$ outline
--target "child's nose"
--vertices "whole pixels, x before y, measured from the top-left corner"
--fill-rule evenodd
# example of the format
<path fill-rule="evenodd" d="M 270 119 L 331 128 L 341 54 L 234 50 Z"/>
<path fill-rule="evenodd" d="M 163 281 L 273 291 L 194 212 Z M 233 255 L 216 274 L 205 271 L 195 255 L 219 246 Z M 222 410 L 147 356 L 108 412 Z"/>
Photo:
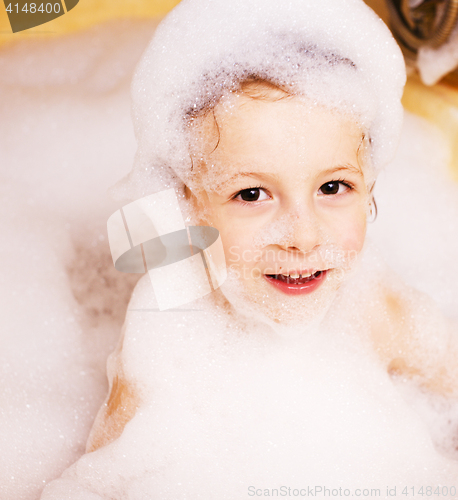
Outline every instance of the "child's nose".
<path fill-rule="evenodd" d="M 307 253 L 311 251 L 322 243 L 324 231 L 323 230 L 323 224 L 315 210 L 311 207 L 302 206 L 290 211 L 286 213 L 283 219 L 284 223 L 283 230 L 277 244 L 285 250 L 289 250 L 298 251 L 303 253 Z"/>

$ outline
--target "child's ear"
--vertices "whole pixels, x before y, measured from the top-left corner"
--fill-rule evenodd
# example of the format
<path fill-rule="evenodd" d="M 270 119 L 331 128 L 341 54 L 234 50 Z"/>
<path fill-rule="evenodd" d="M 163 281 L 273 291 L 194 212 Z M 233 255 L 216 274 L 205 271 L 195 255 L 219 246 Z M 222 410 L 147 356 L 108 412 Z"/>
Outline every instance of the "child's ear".
<path fill-rule="evenodd" d="M 205 191 L 199 191 L 198 194 L 194 191 L 187 185 L 184 185 L 184 194 L 186 199 L 191 205 L 194 212 L 198 214 L 198 218 L 202 223 L 205 219 L 204 215 L 206 212 L 206 201 L 208 201 L 207 195 Z"/>
<path fill-rule="evenodd" d="M 377 206 L 374 195 L 373 191 L 375 186 L 375 179 L 372 184 L 369 186 L 368 191 L 369 196 L 368 211 L 367 221 L 369 222 L 373 222 L 376 220 L 378 212 Z"/>
<path fill-rule="evenodd" d="M 196 188 L 192 189 L 192 188 L 185 184 L 184 187 L 184 193 L 186 200 L 190 201 L 193 205 L 196 209 L 197 208 L 201 205 L 202 205 L 203 198 L 205 198 L 206 193 L 201 190 L 196 190 Z"/>
<path fill-rule="evenodd" d="M 191 190 L 190 189 L 187 185 L 184 185 L 184 193 L 186 200 L 190 200 L 193 195 Z"/>
<path fill-rule="evenodd" d="M 373 196 L 373 192 L 375 187 L 376 181 L 375 179 L 369 187 L 369 194 Z"/>

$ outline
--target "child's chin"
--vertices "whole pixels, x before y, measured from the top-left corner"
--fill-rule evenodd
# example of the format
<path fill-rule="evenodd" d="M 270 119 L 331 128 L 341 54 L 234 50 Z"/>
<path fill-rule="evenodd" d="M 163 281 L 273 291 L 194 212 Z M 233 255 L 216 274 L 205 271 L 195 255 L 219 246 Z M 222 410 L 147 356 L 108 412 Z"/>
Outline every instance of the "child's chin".
<path fill-rule="evenodd" d="M 318 299 L 308 301 L 303 299 L 301 305 L 300 301 L 293 305 L 285 305 L 281 308 L 277 306 L 268 309 L 264 312 L 272 323 L 273 329 L 278 333 L 284 335 L 293 336 L 302 334 L 304 330 L 319 326 L 330 307 L 336 294 L 334 292 L 327 297 L 322 296 Z"/>
<path fill-rule="evenodd" d="M 279 333 L 291 336 L 298 334 L 311 327 L 316 326 L 322 321 L 334 300 L 338 286 L 331 280 L 311 294 L 295 296 L 282 296 L 280 292 L 270 289 L 271 285 L 257 282 L 246 282 L 238 277 L 237 274 L 228 270 L 228 276 L 226 282 L 221 286 L 221 290 L 236 312 L 249 318 L 253 321 L 266 324 Z"/>

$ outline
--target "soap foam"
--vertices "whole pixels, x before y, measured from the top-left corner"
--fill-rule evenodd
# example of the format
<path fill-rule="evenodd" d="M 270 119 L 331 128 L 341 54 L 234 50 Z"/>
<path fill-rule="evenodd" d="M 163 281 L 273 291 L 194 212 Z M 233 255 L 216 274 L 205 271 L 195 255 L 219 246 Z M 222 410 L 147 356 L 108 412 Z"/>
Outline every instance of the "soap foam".
<path fill-rule="evenodd" d="M 106 497 L 140 499 L 148 495 L 165 499 L 208 498 L 234 499 L 248 497 L 248 487 L 275 488 L 285 485 L 295 488 L 322 485 L 332 488 L 380 488 L 383 499 L 387 486 L 437 484 L 451 486 L 458 471 L 458 464 L 441 456 L 434 450 L 424 422 L 408 407 L 383 368 L 358 340 L 353 325 L 347 329 L 342 310 L 337 317 L 341 324 L 330 322 L 327 328 L 302 330 L 302 338 L 279 337 L 272 329 L 252 318 L 229 317 L 202 299 L 193 304 L 197 310 L 169 314 L 151 313 L 154 301 L 148 281 L 144 279 L 139 282 L 132 299 L 123 348 L 124 369 L 129 381 L 138 384 L 142 402 L 136 416 L 127 425 L 121 438 L 107 446 L 83 457 L 65 473 L 63 479 L 50 484 L 43 498 L 56 499 L 77 485 L 82 491 Z"/>
<path fill-rule="evenodd" d="M 106 394 L 106 357 L 116 344 L 129 298 L 138 276 L 119 273 L 114 269 L 106 237 L 106 219 L 117 207 L 106 195 L 107 188 L 127 171 L 135 150 L 129 107 L 128 86 L 134 65 L 154 29 L 154 21 L 133 23 L 121 22 L 99 27 L 85 33 L 42 42 L 21 42 L 0 51 L 0 144 L 1 156 L 0 191 L 2 210 L 0 215 L 2 267 L 0 296 L 2 304 L 1 365 L 1 422 L 0 497 L 4 500 L 35 500 L 47 482 L 58 476 L 84 452 L 86 440 L 95 415 Z"/>

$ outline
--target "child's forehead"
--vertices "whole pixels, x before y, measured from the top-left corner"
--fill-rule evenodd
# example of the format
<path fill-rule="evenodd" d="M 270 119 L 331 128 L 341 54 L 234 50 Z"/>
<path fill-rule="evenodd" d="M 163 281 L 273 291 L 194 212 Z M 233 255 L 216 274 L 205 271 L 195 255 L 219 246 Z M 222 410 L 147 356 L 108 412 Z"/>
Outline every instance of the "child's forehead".
<path fill-rule="evenodd" d="M 273 154 L 277 151 L 289 151 L 293 148 L 309 147 L 307 138 L 312 136 L 320 138 L 330 143 L 344 141 L 359 142 L 364 134 L 362 126 L 358 122 L 356 117 L 322 105 L 302 96 L 290 96 L 277 100 L 254 99 L 242 93 L 238 93 L 226 97 L 211 112 L 206 114 L 201 121 L 194 136 L 194 151 L 206 157 L 207 161 L 217 161 L 220 157 L 228 154 L 237 157 L 237 155 L 263 155 L 263 151 L 273 149 Z"/>
<path fill-rule="evenodd" d="M 315 101 L 305 96 L 295 95 L 276 100 L 254 99 L 243 94 L 239 94 L 227 99 L 215 108 L 215 117 L 220 121 L 219 125 L 229 131 L 235 132 L 245 126 L 256 132 L 261 131 L 269 132 L 269 128 L 264 127 L 264 122 L 269 121 L 270 127 L 277 127 L 276 134 L 284 130 L 286 134 L 291 133 L 292 129 L 299 127 L 306 129 L 320 127 L 327 129 L 345 126 L 355 133 L 360 131 L 361 127 L 356 116 L 325 105 L 320 102 Z"/>
<path fill-rule="evenodd" d="M 213 191 L 222 190 L 230 186 L 243 188 L 247 184 L 291 186 L 296 182 L 306 182 L 312 178 L 321 178 L 324 172 L 333 170 L 342 165 L 347 165 L 364 175 L 369 172 L 361 168 L 365 161 L 360 162 L 359 152 L 363 144 L 364 132 L 356 116 L 329 107 L 300 95 L 292 95 L 279 99 L 259 99 L 240 92 L 228 94 L 211 110 L 195 122 L 195 132 L 192 136 L 191 153 L 193 160 L 192 180 L 188 183 L 198 190 Z"/>
<path fill-rule="evenodd" d="M 208 191 L 218 191 L 230 186 L 244 188 L 248 185 L 285 187 L 294 188 L 298 183 L 307 182 L 314 179 L 322 179 L 324 175 L 342 175 L 342 171 L 364 174 L 358 158 L 358 144 L 355 140 L 349 147 L 343 147 L 341 142 L 332 152 L 328 144 L 319 145 L 314 149 L 305 149 L 299 150 L 286 146 L 281 150 L 275 151 L 275 147 L 268 150 L 263 146 L 243 149 L 218 147 L 214 153 L 208 156 L 206 160 L 200 163 L 194 177 L 200 187 Z"/>

